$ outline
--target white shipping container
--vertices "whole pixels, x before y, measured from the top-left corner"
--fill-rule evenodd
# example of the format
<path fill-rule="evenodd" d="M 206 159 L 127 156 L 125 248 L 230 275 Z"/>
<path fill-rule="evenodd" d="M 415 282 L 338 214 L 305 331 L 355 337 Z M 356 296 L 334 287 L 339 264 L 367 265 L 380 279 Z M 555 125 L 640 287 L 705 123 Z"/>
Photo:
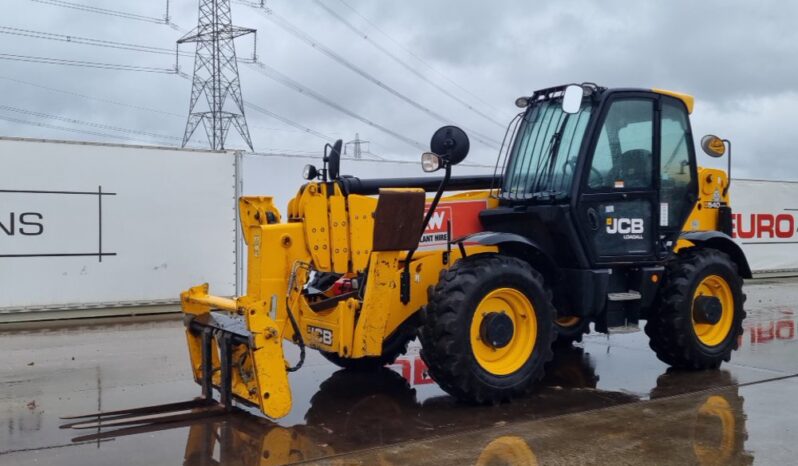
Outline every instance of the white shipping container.
<path fill-rule="evenodd" d="M 731 202 L 733 213 L 733 235 L 742 247 L 754 273 L 791 272 L 798 272 L 798 215 L 798 182 L 733 179 L 730 190 Z"/>
<path fill-rule="evenodd" d="M 23 311 L 148 304 L 177 301 L 181 290 L 198 283 L 209 282 L 217 294 L 228 295 L 235 294 L 236 268 L 236 154 L 231 153 L 130 146 L 0 138 L 0 314 Z"/>

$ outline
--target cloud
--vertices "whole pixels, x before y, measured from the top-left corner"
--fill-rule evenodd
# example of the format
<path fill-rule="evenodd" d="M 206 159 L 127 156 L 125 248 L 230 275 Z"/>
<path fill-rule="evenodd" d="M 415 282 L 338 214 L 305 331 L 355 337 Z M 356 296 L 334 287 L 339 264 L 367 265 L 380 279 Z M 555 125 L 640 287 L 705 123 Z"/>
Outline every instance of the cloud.
<path fill-rule="evenodd" d="M 518 1 L 465 2 L 452 0 L 385 2 L 345 0 L 402 46 L 396 45 L 337 0 L 322 1 L 396 56 L 416 67 L 433 81 L 497 121 L 507 122 L 515 114 L 514 97 L 558 83 L 593 81 L 605 86 L 661 87 L 691 93 L 698 99 L 693 117 L 696 140 L 709 131 L 733 140 L 736 174 L 760 178 L 794 178 L 798 162 L 793 162 L 791 141 L 781 136 L 795 119 L 798 97 L 793 91 L 797 31 L 791 26 L 798 6 L 770 0 L 751 4 L 744 2 L 640 1 Z M 253 8 L 233 3 L 234 23 L 258 29 L 258 57 L 275 69 L 363 117 L 425 144 L 442 121 L 421 112 L 280 28 Z M 503 129 L 421 80 L 311 1 L 271 0 L 267 3 L 278 15 L 396 91 L 469 130 L 501 140 Z M 180 115 L 187 113 L 191 82 L 176 76 L 11 62 L 4 62 L 0 76 Z M 371 150 L 387 157 L 417 158 L 419 150 L 263 76 L 244 63 L 240 65 L 244 99 L 329 136 L 351 140 L 356 134 L 372 143 Z M 25 0 L 5 0 L 2 7 L 5 26 L 170 48 L 182 34 L 166 26 L 83 12 Z M 50 91 L 0 79 L 4 105 L 181 138 L 186 117 L 145 111 Z M 173 67 L 174 57 L 4 35 L 0 52 L 166 68 Z M 320 151 L 323 141 L 253 110 L 246 111 L 257 150 Z M 0 120 L 0 132 L 5 135 L 56 138 L 83 138 L 77 134 Z M 159 18 L 164 12 L 159 2 L 73 0 Z M 197 22 L 197 0 L 172 0 L 172 20 L 188 30 Z M 496 159 L 497 150 L 475 142 L 471 160 L 490 163 Z M 239 57 L 251 54 L 251 38 L 238 40 Z M 433 72 L 402 48 L 408 49 L 441 73 Z M 191 73 L 191 59 L 181 57 L 182 70 Z M 1 116 L 47 121 L 0 111 Z M 102 131 L 147 140 L 146 136 Z M 472 93 L 475 97 L 449 82 L 449 78 Z M 231 144 L 242 146 L 241 140 L 231 137 Z"/>

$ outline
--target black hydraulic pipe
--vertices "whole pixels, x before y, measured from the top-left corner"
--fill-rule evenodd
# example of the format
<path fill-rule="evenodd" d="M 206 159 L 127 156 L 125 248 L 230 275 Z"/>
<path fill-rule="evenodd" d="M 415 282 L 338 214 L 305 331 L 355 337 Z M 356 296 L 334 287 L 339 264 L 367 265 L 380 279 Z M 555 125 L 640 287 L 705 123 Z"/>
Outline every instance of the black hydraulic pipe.
<path fill-rule="evenodd" d="M 342 191 L 346 194 L 373 195 L 379 194 L 380 188 L 420 188 L 428 192 L 437 192 L 441 186 L 443 178 L 437 177 L 418 177 L 371 179 L 362 179 L 354 177 L 342 177 L 337 180 L 341 185 Z M 473 175 L 466 176 L 451 177 L 443 190 L 448 191 L 473 190 L 480 189 L 490 189 L 495 182 L 499 181 L 500 177 L 493 175 Z"/>
<path fill-rule="evenodd" d="M 227 410 L 232 409 L 232 335 L 223 331 L 219 339 L 219 356 L 221 365 L 220 396 L 220 404 Z"/>
<path fill-rule="evenodd" d="M 213 342 L 212 337 L 212 329 L 207 327 L 201 330 L 201 377 L 202 397 L 206 400 L 212 400 L 213 396 L 212 385 L 212 373 L 213 369 L 212 360 L 212 346 Z"/>
<path fill-rule="evenodd" d="M 727 178 L 728 176 L 727 185 L 722 193 L 725 198 L 729 190 L 731 182 L 731 158 L 732 154 L 731 153 L 732 149 L 730 140 L 724 139 L 723 142 L 728 145 L 727 166 Z"/>

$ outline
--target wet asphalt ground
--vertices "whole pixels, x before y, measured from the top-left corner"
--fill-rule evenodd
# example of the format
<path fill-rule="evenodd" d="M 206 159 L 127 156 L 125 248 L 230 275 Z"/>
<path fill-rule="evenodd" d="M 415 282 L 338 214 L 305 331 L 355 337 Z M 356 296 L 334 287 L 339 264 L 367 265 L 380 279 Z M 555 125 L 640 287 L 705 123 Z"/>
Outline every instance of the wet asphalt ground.
<path fill-rule="evenodd" d="M 173 320 L 0 331 L 0 465 L 269 465 L 307 461 L 328 464 L 703 464 L 795 464 L 798 451 L 798 279 L 768 279 L 746 283 L 748 317 L 738 352 L 717 371 L 693 373 L 674 372 L 656 359 L 643 332 L 610 336 L 590 334 L 583 343 L 557 352 L 540 390 L 526 399 L 494 407 L 459 405 L 428 378 L 416 344 L 395 366 L 368 375 L 341 371 L 311 350 L 303 368 L 291 377 L 295 405 L 289 416 L 274 423 L 243 408 L 223 415 L 198 407 L 173 423 L 62 429 L 65 416 L 191 400 L 200 394 L 190 374 L 182 322 Z"/>

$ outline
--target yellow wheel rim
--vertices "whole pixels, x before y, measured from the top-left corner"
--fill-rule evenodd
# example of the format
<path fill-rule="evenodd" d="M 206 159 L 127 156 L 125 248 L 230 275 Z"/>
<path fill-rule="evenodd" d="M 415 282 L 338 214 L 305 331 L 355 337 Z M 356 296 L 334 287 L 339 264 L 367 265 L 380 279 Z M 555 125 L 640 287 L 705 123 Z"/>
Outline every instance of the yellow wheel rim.
<path fill-rule="evenodd" d="M 516 436 L 502 436 L 491 441 L 482 451 L 475 464 L 478 466 L 488 466 L 504 464 L 511 465 L 538 466 L 538 462 L 534 453 L 525 440 Z"/>
<path fill-rule="evenodd" d="M 733 455 L 735 448 L 735 432 L 736 424 L 733 409 L 730 404 L 723 396 L 712 395 L 699 407 L 694 429 L 693 449 L 700 465 L 716 465 L 727 464 Z M 720 421 L 721 437 L 713 436 L 709 439 L 694 438 L 702 421 L 717 427 L 716 421 Z"/>
<path fill-rule="evenodd" d="M 485 370 L 494 375 L 507 375 L 519 370 L 531 356 L 535 346 L 537 335 L 537 322 L 534 307 L 528 298 L 518 290 L 510 288 L 499 288 L 487 294 L 478 305 L 473 317 L 470 329 L 470 338 L 472 351 L 477 362 Z M 513 333 L 509 342 L 501 348 L 496 348 L 481 339 L 480 333 L 482 322 L 489 313 L 505 313 L 513 323 Z"/>
<path fill-rule="evenodd" d="M 691 312 L 692 323 L 695 333 L 699 340 L 706 346 L 716 346 L 722 343 L 730 333 L 734 317 L 734 300 L 731 288 L 727 281 L 718 275 L 709 275 L 702 280 L 697 287 L 693 299 L 693 303 L 699 296 L 706 296 L 718 298 L 722 307 L 722 311 L 720 319 L 716 324 L 702 323 L 696 322 L 692 315 L 692 307 Z"/>
<path fill-rule="evenodd" d="M 567 317 L 562 317 L 555 320 L 556 325 L 567 328 L 575 326 L 580 323 L 580 318 L 575 316 L 569 316 Z"/>

